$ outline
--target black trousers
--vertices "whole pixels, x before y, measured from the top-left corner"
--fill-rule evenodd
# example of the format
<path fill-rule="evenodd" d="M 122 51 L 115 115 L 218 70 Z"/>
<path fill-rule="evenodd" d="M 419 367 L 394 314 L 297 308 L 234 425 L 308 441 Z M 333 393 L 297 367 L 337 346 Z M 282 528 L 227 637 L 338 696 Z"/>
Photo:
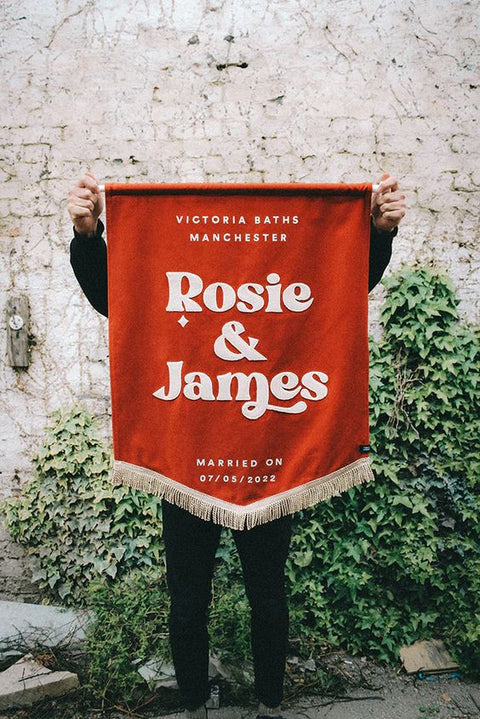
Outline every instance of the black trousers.
<path fill-rule="evenodd" d="M 169 626 L 171 646 L 177 681 L 186 708 L 192 710 L 202 705 L 209 697 L 207 611 L 211 598 L 211 587 L 215 556 L 222 529 L 219 525 L 202 520 L 163 500 L 163 532 L 166 554 L 167 578 L 171 601 Z M 290 542 L 292 518 L 287 516 L 248 530 L 232 530 L 242 566 L 246 592 L 251 608 L 251 639 L 255 676 L 255 688 L 258 700 L 271 707 L 277 706 L 282 701 L 288 630 L 288 610 L 285 592 L 284 569 Z"/>

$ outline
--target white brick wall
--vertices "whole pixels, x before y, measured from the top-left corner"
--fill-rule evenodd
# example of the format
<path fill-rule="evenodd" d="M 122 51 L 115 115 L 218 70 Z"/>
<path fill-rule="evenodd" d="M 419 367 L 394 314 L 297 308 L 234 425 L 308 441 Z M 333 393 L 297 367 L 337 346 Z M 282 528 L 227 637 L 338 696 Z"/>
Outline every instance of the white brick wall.
<path fill-rule="evenodd" d="M 357 181 L 374 179 L 384 168 L 398 175 L 409 197 L 409 212 L 396 244 L 394 269 L 403 261 L 433 262 L 453 276 L 465 318 L 479 322 L 478 188 L 480 184 L 478 123 L 480 96 L 479 58 L 480 12 L 476 3 L 466 0 L 401 2 L 397 0 L 340 0 L 331 4 L 316 0 L 143 0 L 50 0 L 14 0 L 2 3 L 2 158 L 0 163 L 1 303 L 16 292 L 29 295 L 35 341 L 29 372 L 17 372 L 8 367 L 2 349 L 0 419 L 1 491 L 9 494 L 15 470 L 23 481 L 30 473 L 29 457 L 37 445 L 48 411 L 83 399 L 96 412 L 108 412 L 108 386 L 105 321 L 97 316 L 82 297 L 69 268 L 67 250 L 70 233 L 65 200 L 67 189 L 86 168 L 103 181 Z M 373 319 L 383 291 L 377 288 L 372 299 Z M 2 311 L 1 330 L 5 343 L 5 319 Z"/>

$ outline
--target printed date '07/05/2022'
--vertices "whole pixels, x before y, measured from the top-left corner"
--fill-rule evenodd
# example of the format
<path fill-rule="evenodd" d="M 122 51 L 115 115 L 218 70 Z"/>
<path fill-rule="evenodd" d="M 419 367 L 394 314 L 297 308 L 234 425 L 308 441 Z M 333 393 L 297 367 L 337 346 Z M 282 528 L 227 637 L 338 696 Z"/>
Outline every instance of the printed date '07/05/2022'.
<path fill-rule="evenodd" d="M 235 483 L 240 484 L 244 483 L 249 484 L 257 484 L 276 481 L 276 474 L 255 475 L 251 475 L 207 474 L 201 474 L 199 477 L 200 482 L 205 483 L 219 483 L 219 482 L 235 484 Z"/>

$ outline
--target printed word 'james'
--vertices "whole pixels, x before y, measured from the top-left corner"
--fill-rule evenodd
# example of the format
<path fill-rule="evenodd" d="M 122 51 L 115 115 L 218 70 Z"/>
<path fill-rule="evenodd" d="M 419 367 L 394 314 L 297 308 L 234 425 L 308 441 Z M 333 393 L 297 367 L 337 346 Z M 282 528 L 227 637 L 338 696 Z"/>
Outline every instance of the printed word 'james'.
<path fill-rule="evenodd" d="M 168 401 L 175 401 L 181 394 L 189 400 L 218 401 L 242 401 L 242 413 L 245 418 L 255 420 L 261 418 L 267 410 L 290 414 L 299 414 L 307 410 L 307 404 L 304 400 L 318 401 L 324 399 L 328 392 L 326 385 L 329 378 L 325 373 L 316 371 L 305 373 L 300 379 L 294 372 L 279 372 L 270 381 L 263 373 L 253 372 L 247 375 L 241 372 L 221 374 L 212 379 L 207 373 L 198 371 L 184 372 L 183 361 L 167 362 L 169 377 L 168 385 L 163 386 L 153 393 L 156 398 Z M 272 401 L 272 396 L 283 403 L 275 405 Z M 293 401 L 293 404 L 285 404 Z"/>

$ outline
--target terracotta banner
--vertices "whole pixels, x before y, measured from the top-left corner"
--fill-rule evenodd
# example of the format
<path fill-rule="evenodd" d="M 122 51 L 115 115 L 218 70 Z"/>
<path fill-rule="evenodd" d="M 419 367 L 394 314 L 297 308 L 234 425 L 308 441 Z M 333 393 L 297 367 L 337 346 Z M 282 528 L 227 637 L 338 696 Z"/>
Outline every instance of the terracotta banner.
<path fill-rule="evenodd" d="M 367 310 L 370 200 L 371 185 L 230 185 L 226 184 L 162 185 L 106 185 L 110 354 L 114 453 L 113 481 L 160 495 L 196 515 L 233 528 L 251 527 L 313 504 L 372 478 L 369 459 Z"/>

